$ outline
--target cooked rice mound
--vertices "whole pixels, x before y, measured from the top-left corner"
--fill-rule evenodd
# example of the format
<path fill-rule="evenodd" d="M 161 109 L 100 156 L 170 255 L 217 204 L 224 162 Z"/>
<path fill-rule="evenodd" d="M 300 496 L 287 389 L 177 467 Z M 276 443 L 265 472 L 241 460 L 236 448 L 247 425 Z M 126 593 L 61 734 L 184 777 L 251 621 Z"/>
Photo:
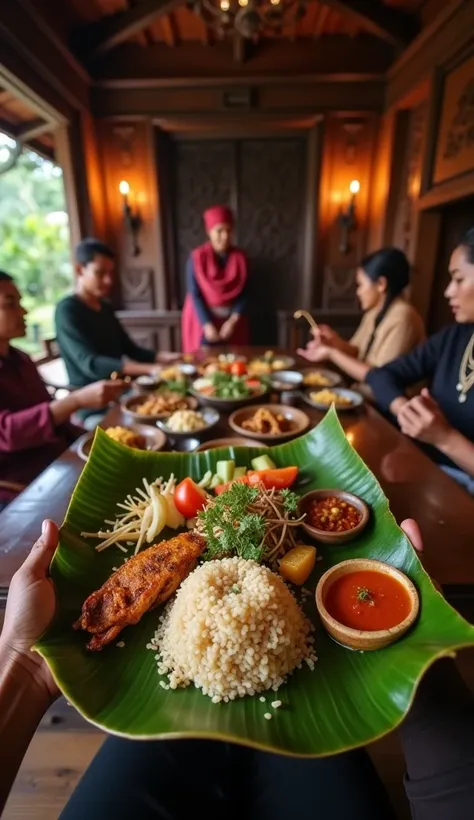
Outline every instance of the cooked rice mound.
<path fill-rule="evenodd" d="M 281 577 L 256 562 L 236 557 L 204 563 L 188 576 L 165 611 L 149 648 L 158 653 L 158 673 L 168 675 L 169 688 L 174 689 L 193 683 L 216 703 L 258 693 L 272 688 L 276 691 L 290 673 L 305 660 L 312 670 L 316 659 L 313 646 L 312 626 Z"/>

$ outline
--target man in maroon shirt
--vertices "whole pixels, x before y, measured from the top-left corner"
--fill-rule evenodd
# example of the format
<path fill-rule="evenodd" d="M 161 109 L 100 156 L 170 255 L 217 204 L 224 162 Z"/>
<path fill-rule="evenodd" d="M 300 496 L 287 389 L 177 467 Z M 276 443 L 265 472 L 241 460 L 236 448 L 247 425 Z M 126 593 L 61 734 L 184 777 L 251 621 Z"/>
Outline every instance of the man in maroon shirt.
<path fill-rule="evenodd" d="M 101 409 L 118 398 L 125 386 L 122 381 L 100 381 L 75 391 L 63 399 L 52 400 L 33 362 L 26 354 L 10 345 L 11 339 L 24 337 L 26 332 L 25 318 L 27 311 L 22 307 L 20 295 L 10 275 L 0 271 L 0 510 L 14 497 L 14 490 L 5 487 L 7 481 L 26 486 L 80 434 L 81 430 L 70 423 L 70 416 L 83 408 Z"/>

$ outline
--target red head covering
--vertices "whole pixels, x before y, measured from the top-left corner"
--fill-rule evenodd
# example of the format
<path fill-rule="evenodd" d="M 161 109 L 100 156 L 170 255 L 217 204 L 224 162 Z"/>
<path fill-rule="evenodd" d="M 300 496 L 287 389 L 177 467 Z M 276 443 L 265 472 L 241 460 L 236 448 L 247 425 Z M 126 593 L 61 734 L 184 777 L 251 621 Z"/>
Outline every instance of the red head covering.
<path fill-rule="evenodd" d="M 204 223 L 206 231 L 209 231 L 217 225 L 224 224 L 233 226 L 234 218 L 231 209 L 226 206 L 213 206 L 205 211 L 203 215 Z"/>

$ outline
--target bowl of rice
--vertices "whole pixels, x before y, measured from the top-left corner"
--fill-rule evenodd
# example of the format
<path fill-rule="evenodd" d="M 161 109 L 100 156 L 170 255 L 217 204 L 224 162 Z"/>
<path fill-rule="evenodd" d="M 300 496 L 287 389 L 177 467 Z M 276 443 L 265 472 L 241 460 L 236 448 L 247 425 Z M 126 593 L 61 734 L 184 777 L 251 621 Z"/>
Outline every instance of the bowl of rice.
<path fill-rule="evenodd" d="M 294 671 L 305 663 L 313 670 L 316 659 L 313 636 L 314 628 L 281 577 L 265 566 L 253 561 L 235 557 L 206 562 L 193 571 L 184 581 L 160 618 L 155 634 L 147 648 L 155 653 L 159 674 L 163 676 L 159 684 L 162 688 L 173 690 L 193 684 L 215 703 L 228 702 L 248 695 L 254 696 L 269 690 L 276 691 Z"/>
<path fill-rule="evenodd" d="M 218 411 L 211 407 L 203 407 L 198 411 L 190 409 L 177 410 L 165 419 L 157 420 L 157 426 L 167 435 L 172 438 L 183 437 L 191 435 L 197 435 L 206 432 L 218 422 L 220 417 Z"/>

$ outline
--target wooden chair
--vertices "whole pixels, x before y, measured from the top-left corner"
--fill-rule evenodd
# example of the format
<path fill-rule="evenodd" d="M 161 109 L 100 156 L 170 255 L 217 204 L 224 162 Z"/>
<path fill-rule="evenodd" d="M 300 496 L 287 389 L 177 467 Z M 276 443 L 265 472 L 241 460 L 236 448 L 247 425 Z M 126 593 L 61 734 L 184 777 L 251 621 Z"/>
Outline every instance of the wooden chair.
<path fill-rule="evenodd" d="M 60 355 L 59 347 L 55 338 L 43 339 L 43 347 L 44 353 L 35 359 L 35 363 L 40 374 L 48 390 L 54 398 L 59 391 L 65 391 L 69 392 L 73 389 L 69 383 L 66 369 L 63 361 Z"/>

